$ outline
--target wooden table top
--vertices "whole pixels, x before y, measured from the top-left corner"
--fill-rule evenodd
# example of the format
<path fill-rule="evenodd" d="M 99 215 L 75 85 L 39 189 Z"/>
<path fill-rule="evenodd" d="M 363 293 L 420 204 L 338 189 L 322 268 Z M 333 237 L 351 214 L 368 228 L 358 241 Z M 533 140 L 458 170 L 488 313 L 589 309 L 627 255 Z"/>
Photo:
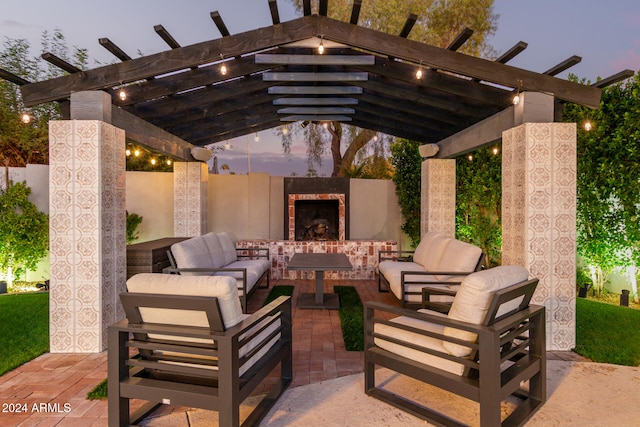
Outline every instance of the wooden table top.
<path fill-rule="evenodd" d="M 346 255 L 342 253 L 295 253 L 290 260 L 287 266 L 287 269 L 292 270 L 312 270 L 319 271 L 342 270 L 352 270 L 353 266 Z"/>

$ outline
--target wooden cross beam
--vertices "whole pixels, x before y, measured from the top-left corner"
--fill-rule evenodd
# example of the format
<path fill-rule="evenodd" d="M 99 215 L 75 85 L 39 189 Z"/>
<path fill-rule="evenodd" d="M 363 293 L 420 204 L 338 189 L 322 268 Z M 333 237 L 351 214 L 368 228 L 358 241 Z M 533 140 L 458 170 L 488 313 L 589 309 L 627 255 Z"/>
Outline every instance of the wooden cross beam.
<path fill-rule="evenodd" d="M 46 52 L 41 55 L 42 59 L 63 70 L 69 73 L 76 73 L 82 71 L 82 70 L 64 60 L 49 52 Z"/>
<path fill-rule="evenodd" d="M 407 17 L 407 18 L 403 27 L 398 36 L 406 39 L 413 28 L 417 20 L 417 15 L 412 13 Z"/>
<path fill-rule="evenodd" d="M 124 62 L 125 61 L 133 59 L 116 45 L 108 38 L 100 38 L 98 43 L 119 59 Z"/>
<path fill-rule="evenodd" d="M 354 0 L 352 8 L 352 11 L 350 19 L 350 23 L 354 25 L 357 25 L 362 5 L 362 0 Z"/>
<path fill-rule="evenodd" d="M 461 32 L 451 43 L 447 48 L 449 50 L 453 51 L 457 51 L 473 34 L 473 30 L 469 28 L 464 28 Z"/>
<path fill-rule="evenodd" d="M 154 27 L 154 31 L 168 44 L 170 48 L 175 49 L 182 47 L 180 45 L 166 29 L 161 25 L 155 25 Z"/>
<path fill-rule="evenodd" d="M 32 83 L 31 82 L 8 71 L 3 68 L 0 68 L 0 78 L 10 82 L 19 86 L 20 86 Z"/>
<path fill-rule="evenodd" d="M 277 0 L 269 0 L 268 3 L 273 24 L 276 25 L 280 23 L 279 10 L 278 12 Z"/>
<path fill-rule="evenodd" d="M 635 72 L 632 70 L 627 69 L 615 74 L 611 76 L 600 80 L 592 84 L 591 86 L 599 88 L 603 88 L 617 83 L 621 81 L 634 76 Z"/>
<path fill-rule="evenodd" d="M 210 16 L 213 21 L 218 29 L 220 33 L 223 37 L 226 37 L 230 35 L 230 33 L 221 17 L 221 16 L 218 11 L 214 11 L 210 13 Z"/>
<path fill-rule="evenodd" d="M 547 75 L 554 76 L 577 64 L 581 62 L 582 58 L 579 56 L 574 55 L 569 58 L 553 67 L 543 73 Z"/>

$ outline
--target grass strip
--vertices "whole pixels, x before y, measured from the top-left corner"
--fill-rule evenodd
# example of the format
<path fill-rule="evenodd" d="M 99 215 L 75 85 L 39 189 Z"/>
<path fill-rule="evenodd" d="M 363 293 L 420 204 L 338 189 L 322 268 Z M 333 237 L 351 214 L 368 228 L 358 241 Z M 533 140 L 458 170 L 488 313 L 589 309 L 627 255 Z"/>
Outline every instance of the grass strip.
<path fill-rule="evenodd" d="M 339 315 L 345 347 L 347 351 L 364 351 L 364 314 L 362 302 L 354 286 L 334 286 L 334 292 L 338 294 L 340 302 Z"/>
<path fill-rule="evenodd" d="M 271 302 L 281 296 L 292 296 L 294 291 L 294 286 L 290 285 L 278 285 L 272 287 L 268 295 L 263 304 L 263 307 Z"/>
<path fill-rule="evenodd" d="M 88 400 L 103 400 L 107 399 L 108 395 L 107 384 L 107 378 L 99 384 L 90 391 L 88 392 L 87 397 Z"/>
<path fill-rule="evenodd" d="M 625 307 L 613 305 L 577 297 L 576 304 L 576 343 L 575 352 L 596 362 L 607 363 L 629 366 L 640 366 L 640 361 L 640 316 L 640 310 L 636 310 Z"/>
<path fill-rule="evenodd" d="M 0 376 L 5 373 L 33 359 L 49 350 L 49 292 L 35 292 L 33 293 L 0 295 Z"/>

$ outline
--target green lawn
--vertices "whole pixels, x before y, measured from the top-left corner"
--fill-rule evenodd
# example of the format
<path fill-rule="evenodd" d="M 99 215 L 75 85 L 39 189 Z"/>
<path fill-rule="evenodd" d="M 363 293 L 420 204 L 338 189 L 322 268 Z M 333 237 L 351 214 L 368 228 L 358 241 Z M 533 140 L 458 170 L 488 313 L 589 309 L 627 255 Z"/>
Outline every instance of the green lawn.
<path fill-rule="evenodd" d="M 596 362 L 600 362 L 631 366 L 640 366 L 640 310 L 603 303 L 582 298 L 577 298 L 576 307 L 577 326 L 576 331 L 576 352 Z"/>
<path fill-rule="evenodd" d="M 37 293 L 15 294 L 0 295 L 0 375 L 17 367 L 27 362 L 49 350 L 49 292 L 38 292 Z"/>

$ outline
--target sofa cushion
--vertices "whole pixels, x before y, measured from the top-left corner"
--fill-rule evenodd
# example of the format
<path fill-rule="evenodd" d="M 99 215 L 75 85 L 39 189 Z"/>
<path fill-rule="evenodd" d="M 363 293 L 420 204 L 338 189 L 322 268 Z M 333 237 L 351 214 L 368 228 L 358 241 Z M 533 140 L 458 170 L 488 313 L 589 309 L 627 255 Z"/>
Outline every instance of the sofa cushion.
<path fill-rule="evenodd" d="M 205 240 L 202 236 L 197 236 L 171 245 L 171 252 L 176 262 L 177 268 L 212 268 L 211 260 Z M 210 272 L 184 272 L 183 275 L 188 275 L 192 276 L 197 275 L 210 275 Z"/>
<path fill-rule="evenodd" d="M 217 236 L 222 248 L 224 255 L 224 265 L 227 265 L 237 260 L 237 253 L 235 244 L 235 240 L 229 233 L 224 232 L 220 233 L 217 233 Z"/>
<path fill-rule="evenodd" d="M 399 262 L 387 260 L 380 262 L 378 267 L 379 271 L 385 278 L 389 284 L 389 287 L 391 291 L 398 299 L 402 301 L 403 297 L 401 282 L 401 271 L 413 271 L 424 272 L 424 268 L 419 264 L 415 262 Z M 410 295 L 408 301 L 415 302 L 421 302 L 421 296 L 416 296 Z M 415 276 L 420 278 L 420 280 L 428 280 L 428 278 L 424 276 Z M 410 291 L 417 287 L 415 286 L 410 286 Z"/>
<path fill-rule="evenodd" d="M 133 276 L 127 280 L 127 288 L 128 292 L 145 293 L 151 293 L 168 295 L 207 296 L 217 298 L 225 328 L 229 328 L 237 324 L 244 318 L 234 278 L 222 276 L 200 276 L 196 277 L 156 273 L 142 273 Z M 141 312 L 144 320 L 148 322 L 165 323 L 167 318 L 171 319 L 172 324 L 209 327 L 209 323 L 204 313 L 184 310 L 154 309 L 148 308 Z"/>
<path fill-rule="evenodd" d="M 451 238 L 444 250 L 436 271 L 445 272 L 474 272 L 482 252 L 481 248 L 466 242 L 454 239 Z"/>
<path fill-rule="evenodd" d="M 246 287 L 248 293 L 256 284 L 261 275 L 270 268 L 270 261 L 265 259 L 256 259 L 254 260 L 242 260 L 233 262 L 225 266 L 225 268 L 232 268 L 247 269 L 247 285 Z M 233 277 L 236 279 L 239 295 L 243 296 L 242 283 L 242 272 L 228 272 L 224 271 L 215 273 L 217 275 L 221 275 Z"/>
<path fill-rule="evenodd" d="M 438 271 L 438 267 L 443 256 L 445 250 L 449 243 L 452 239 L 445 237 L 442 233 L 436 232 L 426 232 L 423 236 L 420 243 L 416 249 L 414 254 L 413 261 L 423 266 L 424 270 L 431 272 Z"/>
<path fill-rule="evenodd" d="M 211 231 L 203 236 L 203 238 L 207 247 L 211 262 L 210 267 L 215 268 L 222 268 L 225 264 L 225 255 L 223 251 L 222 247 L 216 234 Z"/>
<path fill-rule="evenodd" d="M 470 274 L 463 281 L 452 304 L 448 317 L 452 319 L 474 324 L 481 324 L 487 314 L 492 295 L 496 291 L 527 280 L 529 275 L 527 270 L 520 266 L 501 266 Z M 453 328 L 446 327 L 443 335 L 474 342 L 477 337 L 474 333 Z M 463 356 L 470 354 L 471 348 L 453 343 L 445 342 L 444 345 L 452 355 Z M 500 308 L 500 312 L 506 312 L 516 307 L 520 303 L 521 298 L 509 302 Z"/>

